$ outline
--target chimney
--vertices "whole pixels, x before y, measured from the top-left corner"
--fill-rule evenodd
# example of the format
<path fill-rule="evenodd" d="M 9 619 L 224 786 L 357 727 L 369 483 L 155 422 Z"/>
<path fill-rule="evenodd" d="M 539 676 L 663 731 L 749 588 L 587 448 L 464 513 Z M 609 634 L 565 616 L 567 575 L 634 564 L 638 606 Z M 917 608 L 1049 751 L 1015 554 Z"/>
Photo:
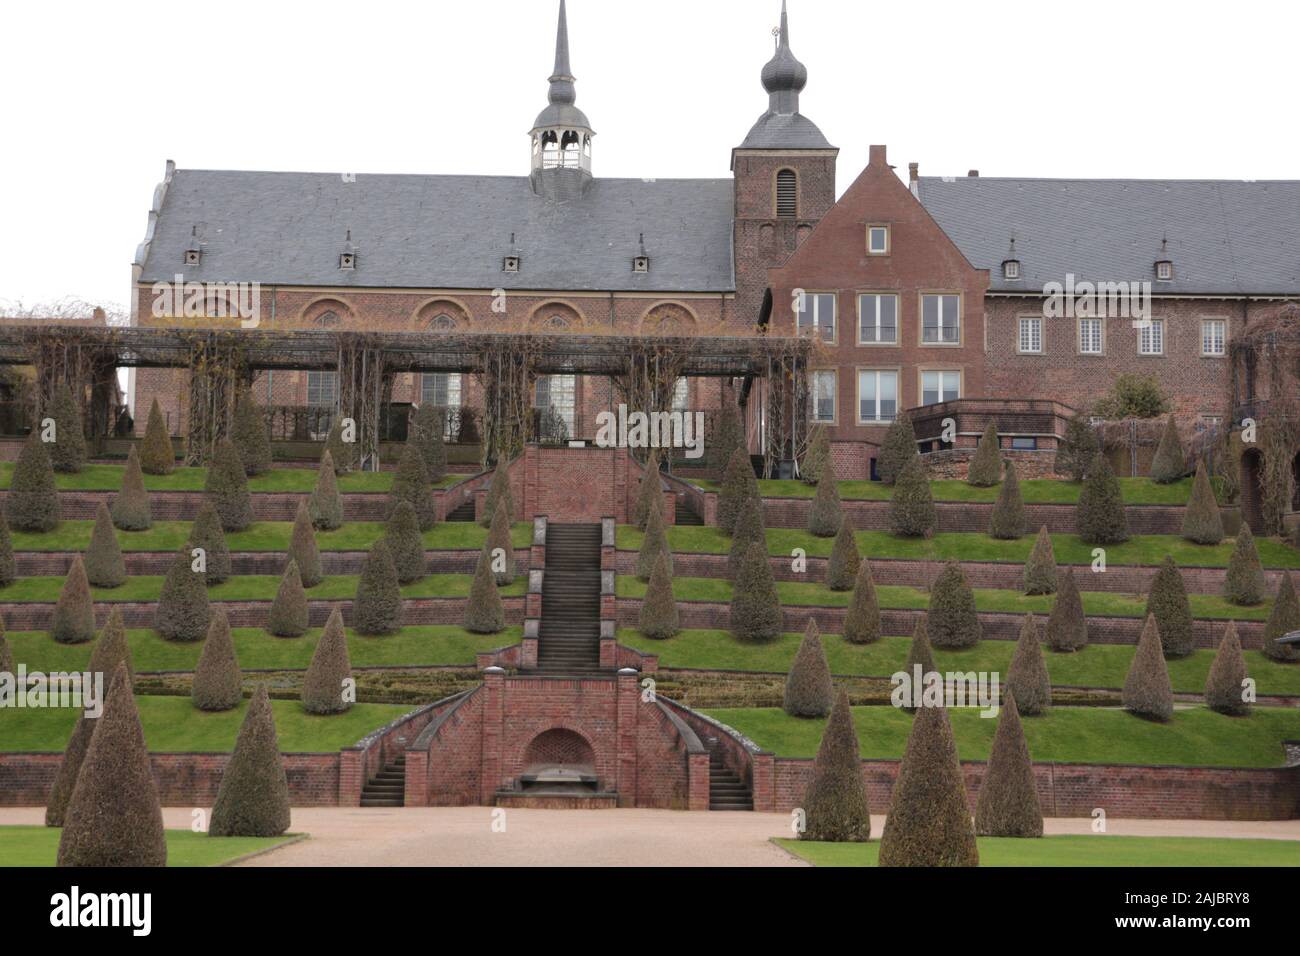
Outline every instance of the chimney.
<path fill-rule="evenodd" d="M 909 183 L 916 183 L 919 179 L 919 162 L 911 162 L 909 165 Z"/>
<path fill-rule="evenodd" d="M 871 145 L 869 151 L 869 165 L 887 165 L 886 154 L 886 146 L 882 145 Z"/>
<path fill-rule="evenodd" d="M 968 178 L 979 178 L 980 174 L 978 169 L 972 169 L 968 171 Z"/>

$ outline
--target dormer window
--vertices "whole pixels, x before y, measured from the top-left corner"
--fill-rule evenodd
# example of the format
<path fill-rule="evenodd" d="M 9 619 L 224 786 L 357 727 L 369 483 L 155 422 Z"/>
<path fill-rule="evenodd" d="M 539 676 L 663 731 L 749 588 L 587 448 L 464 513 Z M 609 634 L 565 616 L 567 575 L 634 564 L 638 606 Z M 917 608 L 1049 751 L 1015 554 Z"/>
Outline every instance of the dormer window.
<path fill-rule="evenodd" d="M 1174 277 L 1174 269 L 1172 261 L 1168 260 L 1160 260 L 1155 263 L 1156 278 L 1160 281 L 1172 281 Z"/>
<path fill-rule="evenodd" d="M 342 270 L 355 270 L 356 258 L 355 253 L 345 252 L 339 256 L 339 268 Z"/>
<path fill-rule="evenodd" d="M 1004 278 L 1008 280 L 1017 280 L 1021 278 L 1021 263 L 1017 260 L 1008 260 L 1003 263 L 1003 268 Z"/>
<path fill-rule="evenodd" d="M 508 273 L 518 273 L 520 265 L 520 257 L 517 255 L 506 255 L 503 259 L 502 271 Z"/>
<path fill-rule="evenodd" d="M 870 255 L 888 255 L 890 251 L 890 228 L 886 225 L 869 225 L 867 232 L 867 250 Z"/>

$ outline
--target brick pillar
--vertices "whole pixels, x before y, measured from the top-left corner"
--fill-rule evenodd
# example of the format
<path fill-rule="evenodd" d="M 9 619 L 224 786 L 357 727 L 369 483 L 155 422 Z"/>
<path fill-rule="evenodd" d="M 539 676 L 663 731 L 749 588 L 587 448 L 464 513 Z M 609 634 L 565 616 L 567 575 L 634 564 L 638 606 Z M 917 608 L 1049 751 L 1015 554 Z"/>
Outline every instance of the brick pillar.
<path fill-rule="evenodd" d="M 707 751 L 688 754 L 688 811 L 707 811 L 710 807 L 710 757 Z"/>
<path fill-rule="evenodd" d="M 670 488 L 664 492 L 663 517 L 663 522 L 665 526 L 673 526 L 676 522 L 676 505 L 677 499 L 676 495 Z"/>
<path fill-rule="evenodd" d="M 342 807 L 355 807 L 360 806 L 361 791 L 366 781 L 366 773 L 365 752 L 354 747 L 340 751 L 338 805 Z"/>
<path fill-rule="evenodd" d="M 755 812 L 776 812 L 776 802 L 774 772 L 774 755 L 770 753 L 760 753 L 751 755 L 753 803 Z"/>
<path fill-rule="evenodd" d="M 406 758 L 404 784 L 404 803 L 406 807 L 426 806 L 428 802 L 428 753 L 420 751 L 407 751 Z"/>
<path fill-rule="evenodd" d="M 717 526 L 717 514 L 718 494 L 714 492 L 705 492 L 702 494 L 703 500 L 703 513 L 701 516 L 706 526 Z"/>
<path fill-rule="evenodd" d="M 502 786 L 505 707 L 505 671 L 499 667 L 490 667 L 484 671 L 484 698 L 482 724 L 482 770 L 480 804 L 490 806 L 494 804 L 496 791 Z"/>
<path fill-rule="evenodd" d="M 637 672 L 629 667 L 618 671 L 616 683 L 617 726 L 616 730 L 618 778 L 616 782 L 620 806 L 635 806 L 637 787 L 637 719 L 640 702 Z"/>

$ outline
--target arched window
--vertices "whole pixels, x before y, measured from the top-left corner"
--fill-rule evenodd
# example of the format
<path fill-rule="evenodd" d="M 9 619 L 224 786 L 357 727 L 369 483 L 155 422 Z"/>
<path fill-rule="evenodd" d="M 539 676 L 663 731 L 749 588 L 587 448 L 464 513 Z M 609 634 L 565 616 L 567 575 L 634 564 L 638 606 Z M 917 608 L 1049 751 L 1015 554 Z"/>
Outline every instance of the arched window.
<path fill-rule="evenodd" d="M 797 217 L 798 197 L 798 180 L 795 171 L 788 169 L 782 169 L 777 173 L 776 186 L 776 217 L 783 219 L 792 219 Z"/>
<path fill-rule="evenodd" d="M 560 314 L 549 316 L 543 323 L 543 329 L 550 331 L 562 331 L 569 328 L 569 320 Z"/>
<path fill-rule="evenodd" d="M 430 331 L 441 332 L 454 331 L 457 326 L 456 320 L 446 313 L 440 313 L 429 320 L 428 327 Z"/>
<path fill-rule="evenodd" d="M 341 321 L 337 313 L 331 310 L 322 313 L 315 318 L 314 323 L 317 327 L 324 329 L 334 328 L 340 325 Z"/>

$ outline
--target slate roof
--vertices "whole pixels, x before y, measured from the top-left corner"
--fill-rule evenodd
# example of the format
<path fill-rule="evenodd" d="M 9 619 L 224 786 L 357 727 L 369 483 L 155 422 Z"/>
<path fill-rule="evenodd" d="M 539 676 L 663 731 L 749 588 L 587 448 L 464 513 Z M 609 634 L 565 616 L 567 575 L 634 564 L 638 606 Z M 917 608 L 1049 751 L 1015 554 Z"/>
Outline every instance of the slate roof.
<path fill-rule="evenodd" d="M 920 177 L 918 188 L 920 201 L 975 267 L 991 270 L 991 291 L 1040 291 L 1047 281 L 1064 282 L 1067 273 L 1088 281 L 1151 281 L 1153 294 L 1300 295 L 1300 181 L 1089 180 L 970 177 Z M 1165 238 L 1175 277 L 1172 282 L 1155 282 L 1154 266 Z M 1002 268 L 1013 235 L 1023 277 L 1020 281 L 1003 279 Z"/>
<path fill-rule="evenodd" d="M 436 288 L 682 292 L 734 292 L 732 245 L 733 184 L 730 179 L 671 180 L 595 179 L 581 200 L 558 204 L 535 195 L 527 177 L 428 175 L 358 175 L 349 183 L 339 174 L 177 170 L 166 192 L 143 267 L 141 282 L 170 281 L 177 272 L 197 281 L 259 281 L 265 284 L 370 288 Z M 195 225 L 203 249 L 199 268 L 185 268 L 182 263 Z M 337 268 L 348 230 L 358 255 L 354 272 Z M 512 233 L 522 262 L 517 275 L 501 271 Z M 632 273 L 641 233 L 651 262 L 648 274 Z"/>

